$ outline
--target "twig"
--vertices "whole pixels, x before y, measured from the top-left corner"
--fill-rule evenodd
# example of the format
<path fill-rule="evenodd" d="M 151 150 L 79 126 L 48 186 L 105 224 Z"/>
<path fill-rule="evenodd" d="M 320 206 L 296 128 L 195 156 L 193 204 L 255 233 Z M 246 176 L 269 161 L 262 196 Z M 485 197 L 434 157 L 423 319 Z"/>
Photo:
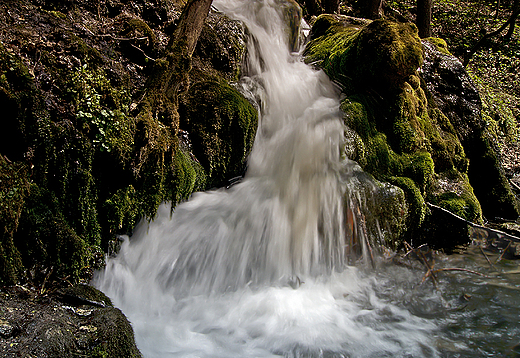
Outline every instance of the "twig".
<path fill-rule="evenodd" d="M 511 180 L 509 180 L 510 184 L 519 192 L 520 192 L 520 186 L 513 181 Z"/>
<path fill-rule="evenodd" d="M 45 285 L 47 282 L 53 271 L 54 267 L 52 265 L 49 270 L 49 271 L 45 277 L 40 290 L 40 293 L 42 296 L 45 291 Z"/>
<path fill-rule="evenodd" d="M 517 237 L 506 233 L 502 231 L 485 227 L 474 223 L 463 218 L 439 206 L 427 202 L 426 204 L 429 206 L 438 210 L 441 210 L 446 213 L 464 222 L 474 228 L 476 228 L 484 230 L 489 233 L 489 232 L 501 235 L 511 241 L 520 242 L 520 238 Z"/>
<path fill-rule="evenodd" d="M 440 272 L 443 271 L 459 271 L 471 273 L 473 274 L 487 278 L 492 278 L 492 277 L 472 270 L 461 268 L 442 268 L 434 271 L 434 273 Z"/>
<path fill-rule="evenodd" d="M 156 61 L 157 60 L 147 55 L 142 49 L 138 47 L 133 44 L 130 44 L 132 47 L 138 50 L 148 59 L 152 61 Z"/>
<path fill-rule="evenodd" d="M 498 271 L 496 267 L 491 262 L 486 254 L 483 250 L 481 246 L 479 246 L 479 248 L 484 257 L 491 267 L 497 271 Z"/>
<path fill-rule="evenodd" d="M 423 252 L 419 250 L 420 256 L 423 262 L 428 269 L 428 272 L 432 272 L 430 276 L 434 285 L 434 286 L 438 291 L 438 281 L 434 271 L 433 270 L 434 263 L 431 267 L 425 256 Z"/>
<path fill-rule="evenodd" d="M 501 254 L 497 259 L 495 263 L 497 263 L 501 261 L 504 255 L 511 245 L 512 243 L 512 241 L 509 241 L 508 245 L 506 247 L 502 252 Z"/>
<path fill-rule="evenodd" d="M 415 252 L 420 259 L 423 264 L 427 269 L 428 270 L 423 278 L 422 282 L 424 282 L 425 281 L 427 277 L 431 277 L 432 282 L 435 288 L 438 290 L 438 281 L 435 275 L 433 270 L 433 266 L 430 266 L 430 265 L 424 254 L 420 249 L 420 247 L 416 249 L 413 249 L 410 244 L 409 244 L 405 241 L 404 243 L 407 248 L 409 248 L 409 251 L 405 256 L 409 254 L 411 252 Z M 421 247 L 424 246 L 423 244 Z"/>

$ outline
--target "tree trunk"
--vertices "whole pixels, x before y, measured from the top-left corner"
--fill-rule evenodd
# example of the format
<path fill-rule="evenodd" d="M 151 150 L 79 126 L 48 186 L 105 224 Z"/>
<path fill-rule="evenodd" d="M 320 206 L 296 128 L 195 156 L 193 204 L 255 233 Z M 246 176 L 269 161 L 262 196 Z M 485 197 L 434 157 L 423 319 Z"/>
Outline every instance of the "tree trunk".
<path fill-rule="evenodd" d="M 184 8 L 176 28 L 170 39 L 165 56 L 155 61 L 154 67 L 146 85 L 146 91 L 140 105 L 136 120 L 138 130 L 136 134 L 135 143 L 140 149 L 136 156 L 134 166 L 134 175 L 139 176 L 141 169 L 150 156 L 153 160 L 165 161 L 163 152 L 176 151 L 176 138 L 179 129 L 178 94 L 189 87 L 189 72 L 191 68 L 191 57 L 194 51 L 205 21 L 211 7 L 212 0 L 189 0 Z M 160 154 L 160 159 L 155 157 Z"/>
<path fill-rule="evenodd" d="M 197 42 L 203 27 L 204 22 L 211 8 L 212 0 L 190 0 L 185 6 L 179 20 L 179 23 L 170 41 L 169 50 L 171 51 L 175 51 L 174 47 L 176 42 L 179 44 L 185 41 L 186 49 L 189 56 L 193 54 Z"/>
<path fill-rule="evenodd" d="M 519 14 L 520 4 L 520 0 L 515 0 L 513 6 L 512 11 L 513 15 L 511 16 L 515 16 L 511 21 L 509 27 L 509 29 L 504 38 L 507 40 L 510 40 L 514 32 L 514 29 L 516 24 L 516 20 Z M 515 15 L 516 13 L 516 17 Z"/>
<path fill-rule="evenodd" d="M 331 14 L 338 13 L 339 11 L 339 0 L 323 0 L 324 9 L 326 13 Z"/>
<path fill-rule="evenodd" d="M 382 1 L 384 0 L 358 0 L 358 3 L 361 2 L 361 16 L 365 18 L 372 19 L 377 19 L 381 17 L 382 13 Z"/>
<path fill-rule="evenodd" d="M 307 13 L 309 16 L 313 16 L 318 15 L 319 12 L 318 5 L 316 0 L 305 0 L 304 2 Z"/>
<path fill-rule="evenodd" d="M 417 0 L 417 11 L 416 24 L 418 28 L 419 36 L 420 38 L 424 38 L 431 37 L 431 22 L 432 4 L 432 0 Z"/>

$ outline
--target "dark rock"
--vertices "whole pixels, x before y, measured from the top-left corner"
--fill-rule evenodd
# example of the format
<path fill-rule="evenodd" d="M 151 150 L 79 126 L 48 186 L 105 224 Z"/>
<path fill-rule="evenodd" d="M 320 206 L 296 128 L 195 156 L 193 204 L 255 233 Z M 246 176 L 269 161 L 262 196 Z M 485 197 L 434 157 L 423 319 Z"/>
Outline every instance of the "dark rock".
<path fill-rule="evenodd" d="M 497 217 L 507 218 L 514 221 L 520 214 L 519 205 L 506 178 L 498 156 L 499 151 L 495 141 L 487 130 L 481 115 L 481 102 L 479 94 L 462 64 L 457 58 L 447 53 L 426 39 L 423 43 L 425 52 L 423 64 L 420 73 L 425 82 L 433 103 L 449 118 L 463 146 L 470 163 L 468 172 L 469 180 L 477 197 L 481 204 L 484 215 L 491 220 Z"/>
<path fill-rule="evenodd" d="M 62 304 L 63 295 L 39 296 L 35 290 L 23 288 L 28 297 L 22 298 L 17 294 L 17 288 L 7 288 L 0 291 L 0 348 L 3 357 L 18 357 L 22 356 L 47 357 L 54 357 L 58 358 L 78 356 L 99 357 L 142 357 L 135 344 L 132 327 L 120 310 L 111 306 L 103 307 L 88 303 L 85 297 L 94 298 L 102 301 L 105 296 L 97 290 L 89 286 L 77 286 L 63 290 L 61 294 L 74 292 L 84 300 L 74 302 L 79 305 L 75 307 Z"/>

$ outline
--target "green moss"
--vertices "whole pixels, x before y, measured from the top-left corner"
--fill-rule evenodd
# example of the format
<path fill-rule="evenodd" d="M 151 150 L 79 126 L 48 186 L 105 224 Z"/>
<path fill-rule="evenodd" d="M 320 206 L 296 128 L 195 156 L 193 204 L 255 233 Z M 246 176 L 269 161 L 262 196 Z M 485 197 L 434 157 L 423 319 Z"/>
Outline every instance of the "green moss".
<path fill-rule="evenodd" d="M 433 203 L 469 221 L 478 223 L 482 223 L 482 210 L 480 204 L 475 195 L 466 174 L 462 174 L 455 170 L 451 170 L 440 177 L 429 199 Z M 444 186 L 445 188 L 440 189 L 439 186 Z"/>
<path fill-rule="evenodd" d="M 131 232 L 140 218 L 140 213 L 136 191 L 132 185 L 119 189 L 106 200 L 104 204 L 106 212 L 106 216 L 109 234 L 124 233 Z"/>
<path fill-rule="evenodd" d="M 182 117 L 186 119 L 186 123 L 182 124 L 189 134 L 192 142 L 193 152 L 204 168 L 208 176 L 208 186 L 214 186 L 226 185 L 226 180 L 241 174 L 244 170 L 246 158 L 250 151 L 255 137 L 258 119 L 257 113 L 253 106 L 235 89 L 224 82 L 217 80 L 210 79 L 195 84 L 191 87 L 181 107 Z M 204 102 L 200 103 L 200 98 L 205 98 Z"/>
<path fill-rule="evenodd" d="M 171 196 L 174 203 L 177 203 L 187 199 L 193 192 L 205 188 L 206 176 L 202 166 L 189 155 L 190 154 L 180 148 L 175 154 L 174 163 L 174 176 L 172 182 L 173 183 Z"/>
<path fill-rule="evenodd" d="M 351 96 L 342 101 L 340 108 L 344 114 L 344 121 L 347 126 L 356 131 L 359 136 L 365 140 L 374 135 L 376 131 L 374 123 L 369 120 L 368 114 L 365 105 L 361 101 L 363 100 L 360 98 L 355 96 Z"/>
<path fill-rule="evenodd" d="M 435 174 L 434 165 L 430 152 L 423 151 L 425 152 L 417 152 L 412 155 L 406 155 L 403 157 L 404 165 L 403 163 L 404 174 L 408 177 L 412 179 L 421 190 L 422 193 L 425 193 L 432 182 Z"/>
<path fill-rule="evenodd" d="M 405 177 L 390 177 L 389 182 L 393 184 L 402 189 L 405 195 L 407 202 L 409 206 L 409 215 L 407 219 L 407 227 L 412 230 L 407 234 L 410 235 L 421 226 L 425 218 L 426 212 L 426 208 L 425 201 L 418 186 L 414 182 L 412 179 Z"/>
<path fill-rule="evenodd" d="M 0 268 L 0 285 L 11 284 L 16 283 L 23 268 L 19 251 L 15 246 L 13 237 L 19 226 L 19 222 L 28 192 L 29 186 L 29 172 L 27 166 L 21 163 L 13 163 L 8 161 L 4 156 L 0 154 L 0 228 Z"/>
<path fill-rule="evenodd" d="M 325 33 L 309 42 L 305 51 L 307 62 L 318 63 L 332 79 L 339 81 L 348 90 L 352 86 L 351 81 L 356 82 L 358 86 L 386 92 L 396 88 L 401 88 L 406 79 L 416 71 L 423 61 L 422 46 L 417 34 L 417 28 L 412 24 L 402 24 L 384 20 L 376 20 L 360 30 L 358 26 L 343 26 L 331 16 L 316 20 L 319 34 Z"/>
<path fill-rule="evenodd" d="M 448 49 L 448 46 L 445 40 L 440 38 L 431 37 L 424 39 L 424 40 L 434 45 L 438 51 L 446 55 L 452 56 Z"/>
<path fill-rule="evenodd" d="M 20 226 L 15 235 L 16 244 L 22 255 L 23 264 L 26 268 L 31 269 L 35 276 L 30 278 L 35 282 L 42 282 L 45 277 L 40 275 L 47 275 L 54 277 L 69 277 L 71 283 L 83 278 L 90 273 L 84 271 L 88 266 L 88 254 L 87 245 L 70 227 L 61 213 L 60 205 L 57 199 L 51 192 L 32 183 L 20 220 Z"/>

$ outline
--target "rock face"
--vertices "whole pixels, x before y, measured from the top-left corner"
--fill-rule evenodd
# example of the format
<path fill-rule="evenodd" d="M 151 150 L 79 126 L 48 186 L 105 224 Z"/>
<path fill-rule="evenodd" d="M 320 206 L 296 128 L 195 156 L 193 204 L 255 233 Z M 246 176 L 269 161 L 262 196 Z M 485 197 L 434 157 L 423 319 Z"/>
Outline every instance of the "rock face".
<path fill-rule="evenodd" d="M 498 217 L 515 221 L 520 212 L 518 204 L 501 167 L 497 154 L 499 150 L 491 135 L 486 129 L 486 125 L 481 115 L 481 100 L 478 92 L 459 60 L 445 51 L 434 43 L 427 40 L 423 42 L 425 57 L 420 73 L 433 99 L 434 104 L 447 116 L 453 125 L 470 161 L 468 175 L 477 197 L 481 203 L 484 215 L 490 220 Z"/>
<path fill-rule="evenodd" d="M 486 140 L 480 116 L 480 100 L 463 67 L 452 65 L 456 60 L 446 51 L 442 52 L 428 42 L 421 43 L 414 25 L 396 23 L 386 20 L 368 21 L 344 16 L 320 15 L 315 22 L 305 52 L 307 62 L 316 64 L 340 85 L 346 96 L 340 107 L 345 114 L 347 155 L 378 180 L 398 187 L 405 194 L 407 211 L 403 211 L 398 200 L 393 202 L 396 207 L 378 215 L 380 221 L 388 220 L 388 216 L 400 212 L 406 215 L 405 225 L 399 225 L 403 233 L 396 242 L 395 234 L 392 239 L 396 245 L 401 239 L 430 241 L 446 237 L 446 232 L 427 230 L 428 226 L 435 225 L 434 213 L 427 208 L 426 202 L 438 205 L 470 221 L 482 222 L 481 202 L 485 204 L 489 214 L 509 201 L 509 217 L 519 214 L 513 207 L 514 197 L 503 195 L 506 186 L 494 185 L 483 194 L 483 188 L 492 183 L 503 183 L 498 163 L 492 160 L 496 153 Z M 469 235 L 452 236 L 441 244 L 447 247 L 464 242 Z M 483 168 L 487 168 L 487 184 L 479 182 Z"/>
<path fill-rule="evenodd" d="M 132 326 L 118 308 L 113 308 L 109 299 L 100 292 L 89 286 L 79 286 L 73 289 L 62 290 L 58 295 L 41 296 L 30 290 L 16 287 L 0 291 L 0 348 L 3 357 L 30 357 L 28 356 L 55 358 L 78 356 L 89 357 L 122 357 L 137 358 L 142 356 L 135 344 Z"/>
<path fill-rule="evenodd" d="M 178 90 L 182 111 L 174 124 L 159 117 L 141 115 L 144 95 L 153 88 L 154 70 L 159 68 L 183 4 L 179 2 L 148 0 L 95 2 L 90 0 L 53 1 L 39 0 L 13 0 L 0 3 L 0 55 L 0 106 L 3 110 L 0 149 L 0 177 L 12 179 L 0 182 L 0 198 L 8 200 L 9 206 L 0 207 L 0 221 L 5 229 L 0 234 L 0 284 L 12 284 L 21 279 L 39 283 L 50 271 L 50 278 L 71 276 L 71 280 L 87 279 L 115 235 L 129 233 L 141 217 L 153 218 L 159 204 L 165 201 L 179 202 L 189 197 L 192 192 L 223 184 L 242 173 L 247 155 L 252 146 L 257 124 L 257 111 L 231 84 L 238 80 L 246 48 L 246 33 L 243 25 L 213 10 L 208 17 L 189 66 L 189 73 L 182 74 L 186 80 Z"/>

